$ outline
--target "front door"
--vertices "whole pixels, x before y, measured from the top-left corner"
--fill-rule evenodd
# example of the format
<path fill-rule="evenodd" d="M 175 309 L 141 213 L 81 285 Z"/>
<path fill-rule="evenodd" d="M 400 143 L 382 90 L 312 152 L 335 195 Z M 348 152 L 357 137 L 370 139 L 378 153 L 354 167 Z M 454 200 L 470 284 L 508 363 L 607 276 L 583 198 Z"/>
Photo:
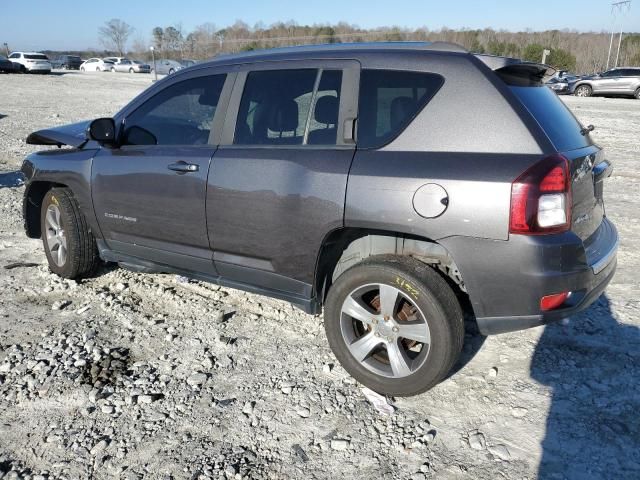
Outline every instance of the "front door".
<path fill-rule="evenodd" d="M 321 66 L 306 61 L 264 65 L 239 73 L 229 105 L 237 105 L 237 115 L 228 114 L 223 135 L 223 141 L 214 158 L 210 172 L 207 196 L 207 211 L 210 239 L 218 272 L 227 279 L 247 283 L 270 290 L 272 295 L 278 291 L 309 298 L 318 253 L 325 237 L 330 231 L 342 227 L 347 178 L 354 152 L 352 132 L 357 108 L 357 84 L 359 76 L 359 63 L 352 61 L 323 62 Z"/>
<path fill-rule="evenodd" d="M 109 248 L 117 252 L 177 267 L 214 273 L 206 223 L 205 205 L 208 174 L 212 157 L 216 149 L 212 128 L 217 107 L 225 81 L 225 74 L 215 75 L 203 75 L 173 82 L 143 103 L 125 118 L 120 135 L 122 146 L 114 149 L 102 148 L 94 159 L 92 173 L 93 198 L 95 210 L 103 236 Z"/>

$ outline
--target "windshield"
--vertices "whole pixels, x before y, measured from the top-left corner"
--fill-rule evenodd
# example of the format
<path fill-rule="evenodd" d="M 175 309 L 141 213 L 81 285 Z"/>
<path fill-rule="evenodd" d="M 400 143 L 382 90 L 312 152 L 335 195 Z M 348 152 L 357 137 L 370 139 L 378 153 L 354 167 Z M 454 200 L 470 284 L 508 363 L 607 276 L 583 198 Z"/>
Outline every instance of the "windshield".
<path fill-rule="evenodd" d="M 518 98 L 537 121 L 558 151 L 568 151 L 592 145 L 588 135 L 581 135 L 582 126 L 570 111 L 551 89 L 542 87 L 526 87 L 510 86 L 511 90 Z"/>
<path fill-rule="evenodd" d="M 25 53 L 24 58 L 32 60 L 48 60 L 48 58 L 46 55 L 42 54 L 26 54 Z"/>

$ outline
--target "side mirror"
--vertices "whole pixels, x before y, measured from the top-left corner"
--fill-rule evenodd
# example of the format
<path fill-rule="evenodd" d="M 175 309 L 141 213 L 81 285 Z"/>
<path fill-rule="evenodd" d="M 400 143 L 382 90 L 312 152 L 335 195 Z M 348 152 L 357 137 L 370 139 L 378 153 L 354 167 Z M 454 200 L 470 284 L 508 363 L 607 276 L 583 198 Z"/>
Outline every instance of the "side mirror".
<path fill-rule="evenodd" d="M 87 132 L 89 139 L 97 141 L 102 145 L 108 145 L 112 146 L 115 145 L 115 121 L 111 118 L 100 118 L 92 121 L 89 126 Z"/>

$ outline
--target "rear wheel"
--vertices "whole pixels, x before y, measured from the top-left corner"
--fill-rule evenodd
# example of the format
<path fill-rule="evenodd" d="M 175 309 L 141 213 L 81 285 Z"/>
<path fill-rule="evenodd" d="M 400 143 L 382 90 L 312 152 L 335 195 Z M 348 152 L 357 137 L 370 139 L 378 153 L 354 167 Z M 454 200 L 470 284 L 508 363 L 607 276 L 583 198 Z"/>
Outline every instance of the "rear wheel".
<path fill-rule="evenodd" d="M 592 96 L 593 91 L 591 87 L 588 85 L 581 85 L 576 88 L 575 92 L 575 96 L 582 97 L 588 97 Z"/>
<path fill-rule="evenodd" d="M 84 67 L 80 67 L 80 71 L 83 72 L 85 71 L 85 68 Z"/>
<path fill-rule="evenodd" d="M 133 74 L 134 73 L 134 69 L 132 68 L 130 68 L 129 71 L 130 74 Z"/>
<path fill-rule="evenodd" d="M 169 68 L 168 74 L 170 75 L 174 73 L 175 71 L 172 67 L 170 70 Z"/>
<path fill-rule="evenodd" d="M 99 66 L 96 67 L 96 72 L 100 72 L 101 70 Z"/>
<path fill-rule="evenodd" d="M 640 87 L 637 89 L 636 90 L 634 94 L 634 98 L 636 99 L 640 99 Z"/>
<path fill-rule="evenodd" d="M 116 71 L 115 68 L 116 67 L 111 67 L 110 71 L 112 72 L 112 73 Z"/>
<path fill-rule="evenodd" d="M 97 249 L 95 240 L 77 203 L 70 190 L 66 188 L 55 188 L 47 192 L 43 200 L 41 211 L 41 233 L 47 259 L 51 271 L 62 277 L 72 279 L 86 276 L 94 271 L 99 261 Z"/>
<path fill-rule="evenodd" d="M 422 393 L 437 384 L 453 367 L 461 350 L 464 337 L 463 315 L 455 294 L 443 278 L 430 267 L 412 258 L 391 256 L 373 256 L 340 275 L 329 291 L 325 307 L 325 330 L 332 350 L 345 369 L 359 382 L 375 391 L 389 395 L 408 396 Z"/>

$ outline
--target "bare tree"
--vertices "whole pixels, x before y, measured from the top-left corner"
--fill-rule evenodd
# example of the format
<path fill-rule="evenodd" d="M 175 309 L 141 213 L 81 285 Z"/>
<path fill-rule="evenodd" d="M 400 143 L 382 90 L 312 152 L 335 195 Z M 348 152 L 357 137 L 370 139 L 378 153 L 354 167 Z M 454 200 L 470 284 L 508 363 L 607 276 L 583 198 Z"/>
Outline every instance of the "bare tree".
<path fill-rule="evenodd" d="M 124 56 L 127 40 L 133 32 L 134 28 L 125 22 L 119 19 L 111 19 L 105 23 L 105 25 L 99 28 L 100 39 L 103 45 L 110 50 L 117 51 L 120 56 Z"/>

